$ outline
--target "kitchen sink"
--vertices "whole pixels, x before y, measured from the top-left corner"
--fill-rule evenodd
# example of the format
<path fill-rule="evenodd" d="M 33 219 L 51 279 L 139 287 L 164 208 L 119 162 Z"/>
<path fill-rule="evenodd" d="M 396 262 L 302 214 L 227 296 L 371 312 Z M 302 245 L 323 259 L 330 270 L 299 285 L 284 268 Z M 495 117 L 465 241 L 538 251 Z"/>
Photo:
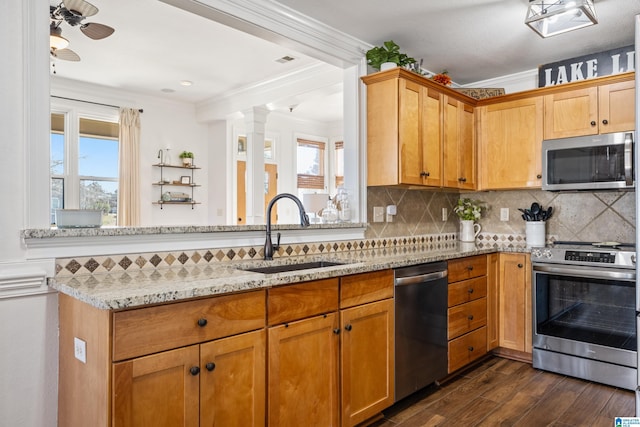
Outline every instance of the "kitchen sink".
<path fill-rule="evenodd" d="M 345 263 L 326 261 L 317 261 L 315 262 L 309 262 L 293 264 L 275 265 L 271 266 L 242 268 L 242 270 L 254 272 L 267 274 L 271 274 L 312 269 L 336 266 L 342 265 Z"/>

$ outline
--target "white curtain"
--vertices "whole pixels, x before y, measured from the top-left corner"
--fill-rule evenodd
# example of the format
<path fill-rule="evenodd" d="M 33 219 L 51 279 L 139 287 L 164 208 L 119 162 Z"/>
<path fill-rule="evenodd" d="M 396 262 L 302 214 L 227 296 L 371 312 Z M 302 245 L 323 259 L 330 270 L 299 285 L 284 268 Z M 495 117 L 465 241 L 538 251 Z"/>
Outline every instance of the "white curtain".
<path fill-rule="evenodd" d="M 118 225 L 123 226 L 136 226 L 140 225 L 140 199 L 139 176 L 139 156 L 140 134 L 140 113 L 137 109 L 125 108 L 121 108 L 119 124 L 120 128 L 119 171 L 118 214 Z"/>

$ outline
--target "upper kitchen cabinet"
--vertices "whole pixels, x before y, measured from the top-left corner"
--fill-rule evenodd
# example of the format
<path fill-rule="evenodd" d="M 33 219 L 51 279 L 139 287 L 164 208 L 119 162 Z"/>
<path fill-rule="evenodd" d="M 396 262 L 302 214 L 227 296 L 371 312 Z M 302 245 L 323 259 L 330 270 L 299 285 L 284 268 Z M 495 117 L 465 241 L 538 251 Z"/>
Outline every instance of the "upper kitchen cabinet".
<path fill-rule="evenodd" d="M 401 69 L 396 69 L 388 72 L 362 77 L 367 87 L 367 120 L 368 138 L 367 151 L 368 185 L 372 186 L 401 184 L 408 185 L 442 186 L 442 93 L 424 84 L 425 79 Z"/>
<path fill-rule="evenodd" d="M 472 190 L 476 188 L 476 162 L 474 110 L 474 106 L 452 97 L 445 95 L 444 108 L 444 187 Z"/>
<path fill-rule="evenodd" d="M 544 104 L 544 139 L 552 139 L 632 130 L 636 127 L 634 123 L 635 109 L 635 97 L 633 73 L 629 73 L 617 79 L 622 81 L 607 83 L 607 79 L 600 80 L 592 86 L 582 87 L 570 90 L 545 95 Z"/>
<path fill-rule="evenodd" d="M 479 120 L 478 132 L 479 136 L 479 187 L 484 190 L 529 188 L 541 186 L 541 145 L 543 137 L 543 97 L 538 95 L 533 97 L 486 105 L 478 108 Z"/>
<path fill-rule="evenodd" d="M 369 186 L 400 185 L 475 189 L 475 131 L 474 116 L 475 100 L 417 74 L 400 68 L 362 77 L 367 87 L 367 166 Z"/>

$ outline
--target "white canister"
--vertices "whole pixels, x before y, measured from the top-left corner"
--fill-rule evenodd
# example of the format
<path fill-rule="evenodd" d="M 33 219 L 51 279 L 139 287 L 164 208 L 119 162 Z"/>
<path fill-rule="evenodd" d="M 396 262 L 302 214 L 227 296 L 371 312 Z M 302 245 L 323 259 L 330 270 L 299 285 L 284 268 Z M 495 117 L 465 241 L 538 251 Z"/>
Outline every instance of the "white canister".
<path fill-rule="evenodd" d="M 385 62 L 380 65 L 380 71 L 384 71 L 398 67 L 398 64 L 394 62 Z"/>
<path fill-rule="evenodd" d="M 481 229 L 480 224 L 476 223 L 472 220 L 460 220 L 460 242 L 475 242 L 476 237 L 480 233 Z"/>
<path fill-rule="evenodd" d="M 544 247 L 546 240 L 546 222 L 542 221 L 526 221 L 526 248 L 537 247 Z"/>

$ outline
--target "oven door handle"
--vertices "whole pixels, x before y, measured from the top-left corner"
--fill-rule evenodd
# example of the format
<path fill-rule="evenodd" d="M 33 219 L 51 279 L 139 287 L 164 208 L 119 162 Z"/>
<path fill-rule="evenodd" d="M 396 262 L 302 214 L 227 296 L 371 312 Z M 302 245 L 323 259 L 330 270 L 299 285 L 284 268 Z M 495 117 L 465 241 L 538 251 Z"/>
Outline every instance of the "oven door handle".
<path fill-rule="evenodd" d="M 589 278 L 616 279 L 630 281 L 635 281 L 636 277 L 635 271 L 625 271 L 609 269 L 601 269 L 589 267 L 590 268 L 576 268 L 568 266 L 536 265 L 532 265 L 532 272 L 539 272 L 552 273 L 561 275 L 582 277 Z"/>
<path fill-rule="evenodd" d="M 628 186 L 633 186 L 633 148 L 632 133 L 626 133 L 624 143 L 624 161 L 625 183 Z"/>

